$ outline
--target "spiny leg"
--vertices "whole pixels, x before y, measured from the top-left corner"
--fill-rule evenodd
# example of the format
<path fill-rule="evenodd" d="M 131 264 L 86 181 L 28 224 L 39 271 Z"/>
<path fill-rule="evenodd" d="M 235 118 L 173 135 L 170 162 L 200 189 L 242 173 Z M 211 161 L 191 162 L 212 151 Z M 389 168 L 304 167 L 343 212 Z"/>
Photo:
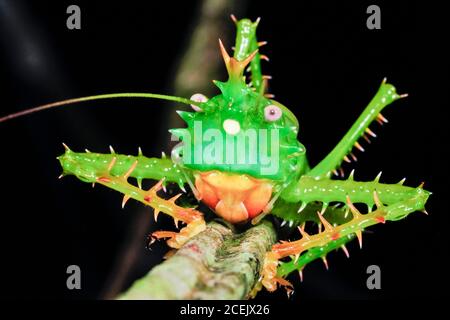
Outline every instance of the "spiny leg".
<path fill-rule="evenodd" d="M 384 223 L 389 220 L 394 221 L 404 218 L 410 213 L 416 211 L 425 211 L 424 207 L 430 193 L 423 189 L 422 185 L 416 188 L 402 186 L 403 181 L 392 185 L 379 183 L 377 179 L 371 182 L 356 182 L 351 179 L 343 181 L 335 181 L 327 179 L 316 180 L 310 177 L 304 177 L 298 184 L 302 186 L 297 195 L 299 200 L 306 204 L 312 201 L 320 201 L 324 204 L 322 212 L 318 211 L 317 215 L 325 229 L 318 234 L 310 235 L 303 229 L 298 229 L 302 235 L 301 240 L 280 243 L 273 246 L 272 251 L 267 254 L 263 268 L 263 285 L 270 291 L 276 290 L 277 283 L 285 285 L 283 277 L 295 270 L 301 271 L 305 264 L 319 257 L 323 259 L 326 265 L 326 254 L 333 249 L 341 247 L 347 255 L 348 251 L 341 246 L 356 236 L 362 246 L 362 231 L 369 226 L 380 223 Z M 351 220 L 334 227 L 322 214 L 327 208 L 328 202 L 337 201 L 345 203 L 347 209 L 353 215 Z M 363 214 L 355 207 L 354 203 L 365 203 L 368 207 L 368 214 Z M 292 261 L 286 263 L 279 267 L 279 260 L 288 256 L 292 256 Z M 372 206 L 376 205 L 376 210 L 372 212 Z"/>
<path fill-rule="evenodd" d="M 60 162 L 63 172 L 61 176 L 70 175 L 74 175 L 83 181 L 92 182 L 99 173 L 107 171 L 114 176 L 120 176 L 125 174 L 133 164 L 137 161 L 135 169 L 131 172 L 130 177 L 135 178 L 140 188 L 144 179 L 160 180 L 165 178 L 165 182 L 175 182 L 184 191 L 184 185 L 186 182 L 186 178 L 182 173 L 181 169 L 168 158 L 162 152 L 162 158 L 149 158 L 143 155 L 142 151 L 139 147 L 137 156 L 117 154 L 110 145 L 110 154 L 94 153 L 86 149 L 86 153 L 80 153 L 70 150 L 68 146 L 64 144 L 65 153 L 57 158 Z"/>
<path fill-rule="evenodd" d="M 256 30 L 260 20 L 259 18 L 254 22 L 248 19 L 237 20 L 232 14 L 231 18 L 235 23 L 237 30 L 234 51 L 234 58 L 239 61 L 245 60 L 251 53 L 256 51 L 260 47 L 266 44 L 266 41 L 259 42 L 257 41 Z M 270 76 L 262 75 L 261 64 L 261 60 L 269 61 L 268 57 L 257 52 L 251 62 L 247 70 L 251 72 L 251 86 L 258 92 L 264 95 L 267 88 L 267 83 L 271 78 Z M 268 98 L 274 97 L 271 95 L 267 95 Z"/>
<path fill-rule="evenodd" d="M 170 238 L 166 243 L 173 248 L 180 248 L 188 239 L 204 230 L 206 226 L 202 213 L 192 208 L 186 208 L 176 205 L 175 202 L 181 194 L 175 196 L 168 200 L 166 200 L 158 196 L 157 193 L 162 188 L 163 180 L 161 180 L 155 185 L 146 191 L 132 185 L 127 182 L 128 177 L 127 173 L 120 177 L 112 176 L 106 172 L 97 178 L 97 182 L 108 187 L 124 194 L 122 204 L 122 208 L 128 200 L 132 198 L 152 207 L 154 210 L 155 222 L 159 213 L 162 212 L 167 214 L 173 218 L 177 227 L 179 220 L 187 224 L 179 233 L 173 232 L 155 232 L 151 235 L 158 239 L 163 238 Z M 132 173 L 133 166 L 128 170 Z"/>
<path fill-rule="evenodd" d="M 348 257 L 348 251 L 345 244 L 355 237 L 353 234 L 330 242 L 326 246 L 312 248 L 308 250 L 297 259 L 297 261 L 282 262 L 272 253 L 267 255 L 264 264 L 262 273 L 264 284 L 269 291 L 276 290 L 276 283 L 286 288 L 288 295 L 294 287 L 284 278 L 293 271 L 298 271 L 300 279 L 303 282 L 303 269 L 309 263 L 324 256 L 324 254 L 333 250 L 341 249 Z M 321 220 L 317 213 L 324 209 L 323 204 L 318 202 L 312 202 L 304 207 L 301 214 L 297 213 L 299 204 L 280 201 L 271 213 L 283 219 L 281 226 L 287 225 L 291 228 L 296 226 L 301 235 L 307 233 L 305 229 L 306 224 L 308 224 L 308 230 L 317 230 L 318 234 L 322 231 L 323 225 Z M 342 207 L 337 204 L 327 207 L 322 216 L 332 225 L 337 225 L 342 224 L 351 220 L 351 216 L 345 207 Z M 326 267 L 328 269 L 327 260 L 323 260 Z M 266 280 L 271 278 L 271 281 Z"/>
<path fill-rule="evenodd" d="M 266 254 L 262 270 L 262 285 L 269 291 L 275 291 L 278 284 L 288 289 L 293 287 L 285 278 L 287 276 L 292 272 L 297 271 L 301 282 L 303 281 L 303 270 L 306 265 L 317 259 L 322 259 L 326 269 L 328 270 L 328 264 L 326 256 L 329 252 L 340 249 L 344 252 L 347 257 L 350 257 L 346 244 L 355 238 L 357 236 L 353 233 L 325 243 L 326 244 L 313 247 L 306 248 L 300 254 L 296 255 L 297 254 L 290 255 L 291 260 L 286 262 L 280 261 L 280 256 L 273 250 Z M 301 227 L 297 227 L 305 240 L 305 236 L 309 238 L 314 237 L 305 232 Z M 282 242 L 282 244 L 286 244 L 290 242 Z"/>
<path fill-rule="evenodd" d="M 170 181 L 179 183 L 182 187 L 183 176 L 169 159 L 146 158 L 141 153 L 136 157 L 115 154 L 113 150 L 111 154 L 76 153 L 67 148 L 65 154 L 58 158 L 64 170 L 63 175 L 72 174 L 84 182 L 98 183 L 124 194 L 122 207 L 132 198 L 154 208 L 155 221 L 160 211 L 169 215 L 175 220 L 176 226 L 180 220 L 188 225 L 178 233 L 172 232 L 168 233 L 162 232 L 153 233 L 156 238 L 169 238 L 168 243 L 171 247 L 178 248 L 184 244 L 187 240 L 205 229 L 205 224 L 202 213 L 192 208 L 179 207 L 175 202 L 181 194 L 167 200 L 158 196 L 157 192 L 163 188 L 163 184 L 167 177 Z M 141 182 L 143 178 L 162 178 L 159 182 L 148 190 L 141 189 Z M 138 182 L 138 188 L 127 181 L 130 177 L 135 177 Z"/>
<path fill-rule="evenodd" d="M 386 83 L 386 80 L 384 79 L 378 91 L 367 107 L 365 109 L 357 120 L 343 138 L 327 156 L 307 174 L 314 177 L 329 177 L 333 171 L 337 175 L 336 169 L 340 168 L 342 161 L 351 162 L 350 158 L 352 158 L 355 162 L 356 158 L 351 150 L 355 147 L 361 151 L 365 151 L 358 141 L 362 136 L 367 140 L 369 139 L 367 135 L 374 137 L 377 136 L 369 129 L 369 125 L 375 120 L 381 123 L 388 121 L 380 114 L 382 109 L 394 101 L 407 96 L 407 94 L 400 95 L 396 93 L 396 89 L 393 85 Z"/>
<path fill-rule="evenodd" d="M 302 176 L 298 181 L 287 188 L 281 196 L 285 201 L 298 204 L 299 208 L 298 213 L 301 213 L 307 204 L 316 201 L 322 202 L 325 208 L 332 202 L 346 203 L 346 198 L 348 194 L 354 203 L 363 203 L 372 208 L 375 203 L 373 197 L 373 191 L 377 191 L 382 202 L 388 204 L 393 204 L 397 202 L 414 196 L 420 190 L 422 190 L 422 186 L 415 188 L 402 185 L 406 179 L 403 179 L 397 183 L 393 184 L 380 183 L 381 173 L 376 176 L 373 181 L 355 181 L 353 170 L 346 180 L 334 180 L 326 178 L 317 179 L 308 175 Z"/>

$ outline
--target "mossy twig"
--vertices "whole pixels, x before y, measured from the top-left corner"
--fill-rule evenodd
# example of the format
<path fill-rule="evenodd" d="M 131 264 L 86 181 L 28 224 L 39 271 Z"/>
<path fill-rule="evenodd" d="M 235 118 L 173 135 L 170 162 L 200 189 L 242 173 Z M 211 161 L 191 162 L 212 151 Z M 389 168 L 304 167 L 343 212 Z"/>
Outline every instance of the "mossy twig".
<path fill-rule="evenodd" d="M 134 283 L 119 299 L 234 299 L 242 299 L 247 298 L 258 283 L 265 253 L 269 250 L 276 240 L 276 233 L 271 223 L 267 221 L 263 222 L 238 235 L 233 227 L 216 222 L 209 223 L 207 229 L 189 241 L 171 257 L 163 263 L 155 267 L 145 276 Z"/>

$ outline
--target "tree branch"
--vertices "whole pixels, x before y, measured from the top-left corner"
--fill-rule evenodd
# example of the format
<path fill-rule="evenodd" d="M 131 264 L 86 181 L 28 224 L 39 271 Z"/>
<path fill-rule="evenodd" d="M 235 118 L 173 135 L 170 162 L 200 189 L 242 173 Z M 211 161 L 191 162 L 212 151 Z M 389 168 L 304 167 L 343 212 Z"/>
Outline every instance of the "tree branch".
<path fill-rule="evenodd" d="M 206 230 L 196 236 L 188 242 L 171 257 L 161 264 L 155 267 L 146 275 L 134 283 L 125 293 L 117 298 L 122 299 L 242 299 L 247 298 L 258 283 L 265 254 L 276 241 L 276 233 L 271 223 L 267 221 L 263 222 L 238 235 L 232 226 L 226 226 L 222 223 L 214 222 L 209 223 Z"/>

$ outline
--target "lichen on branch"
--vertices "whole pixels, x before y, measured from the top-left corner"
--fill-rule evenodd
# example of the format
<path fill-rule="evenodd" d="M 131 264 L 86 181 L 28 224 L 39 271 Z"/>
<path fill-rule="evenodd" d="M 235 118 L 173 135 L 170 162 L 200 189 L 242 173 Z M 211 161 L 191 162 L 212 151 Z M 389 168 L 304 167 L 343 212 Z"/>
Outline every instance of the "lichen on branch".
<path fill-rule="evenodd" d="M 241 233 L 236 232 L 234 227 L 223 222 L 214 221 L 207 224 L 207 229 L 190 240 L 171 257 L 167 260 L 154 268 L 146 275 L 132 284 L 130 288 L 117 298 L 122 300 L 167 299 L 243 299 L 248 297 L 258 284 L 265 254 L 276 241 L 276 231 L 270 222 L 265 221 Z"/>

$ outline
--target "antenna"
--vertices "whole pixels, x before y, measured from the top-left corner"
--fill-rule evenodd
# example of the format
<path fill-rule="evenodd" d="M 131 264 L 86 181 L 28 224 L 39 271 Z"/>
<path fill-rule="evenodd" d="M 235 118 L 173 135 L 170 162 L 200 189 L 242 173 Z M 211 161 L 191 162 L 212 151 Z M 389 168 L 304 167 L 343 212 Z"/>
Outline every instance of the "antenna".
<path fill-rule="evenodd" d="M 158 99 L 172 101 L 190 105 L 192 104 L 200 107 L 205 103 L 190 100 L 185 98 L 167 95 L 147 93 L 113 93 L 111 94 L 103 94 L 70 99 L 65 100 L 52 103 L 46 104 L 7 115 L 3 117 L 0 117 L 0 123 L 16 118 L 31 114 L 37 112 L 62 106 L 86 101 L 107 99 L 120 98 L 143 98 Z"/>

